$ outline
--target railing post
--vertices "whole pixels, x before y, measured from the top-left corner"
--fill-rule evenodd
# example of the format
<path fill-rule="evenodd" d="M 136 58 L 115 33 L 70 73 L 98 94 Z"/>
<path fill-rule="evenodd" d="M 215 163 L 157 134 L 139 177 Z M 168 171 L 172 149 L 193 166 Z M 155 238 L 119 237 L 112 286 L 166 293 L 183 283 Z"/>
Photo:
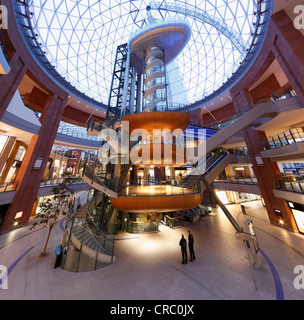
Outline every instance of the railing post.
<path fill-rule="evenodd" d="M 295 144 L 296 142 L 296 141 L 293 134 L 291 128 L 289 131 L 292 138 L 294 142 Z M 284 134 L 285 136 L 285 133 Z M 289 142 L 288 143 L 289 145 Z"/>

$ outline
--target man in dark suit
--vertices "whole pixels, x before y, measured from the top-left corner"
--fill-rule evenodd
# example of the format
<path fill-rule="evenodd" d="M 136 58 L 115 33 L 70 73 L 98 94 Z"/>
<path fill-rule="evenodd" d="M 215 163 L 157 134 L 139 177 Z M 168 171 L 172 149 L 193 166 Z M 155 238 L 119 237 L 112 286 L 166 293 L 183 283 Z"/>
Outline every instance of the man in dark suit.
<path fill-rule="evenodd" d="M 194 238 L 189 229 L 188 232 L 188 243 L 190 255 L 190 260 L 188 261 L 193 262 L 194 259 L 195 261 L 195 256 L 193 246 L 194 242 Z"/>
<path fill-rule="evenodd" d="M 179 243 L 179 244 L 181 247 L 182 257 L 183 259 L 182 264 L 187 264 L 187 243 L 186 239 L 185 239 L 183 234 L 182 233 L 182 237 Z"/>

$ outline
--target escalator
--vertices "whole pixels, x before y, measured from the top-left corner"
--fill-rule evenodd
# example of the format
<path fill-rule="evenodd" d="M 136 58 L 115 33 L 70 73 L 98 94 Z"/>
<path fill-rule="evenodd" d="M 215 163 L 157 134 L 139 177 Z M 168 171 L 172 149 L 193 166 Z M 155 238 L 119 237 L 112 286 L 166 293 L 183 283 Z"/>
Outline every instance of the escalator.
<path fill-rule="evenodd" d="M 236 154 L 219 153 L 215 155 L 207 155 L 204 166 L 205 166 L 204 170 L 202 173 L 206 178 L 209 183 L 212 183 L 227 166 L 232 163 L 239 163 L 241 158 L 242 160 L 244 157 L 248 158 L 246 157 L 248 156 L 240 156 Z M 187 183 L 187 181 L 191 178 L 193 178 L 193 173 L 195 177 L 196 175 L 195 173 L 192 169 L 191 172 L 184 178 L 184 182 Z M 201 186 L 201 193 L 205 190 L 204 186 Z M 248 160 L 245 162 L 249 162 L 249 158 Z"/>
<path fill-rule="evenodd" d="M 219 129 L 218 132 L 207 139 L 200 145 L 204 153 L 198 156 L 196 167 L 200 174 L 205 174 L 205 168 L 208 169 L 206 159 L 206 155 L 232 137 L 248 126 L 256 121 L 261 118 L 268 117 L 274 117 L 277 113 L 274 104 L 271 102 L 263 102 L 258 104 L 251 104 L 247 106 L 242 109 L 228 121 L 218 124 L 217 128 Z M 192 169 L 189 174 L 192 175 L 197 175 L 194 169 Z"/>

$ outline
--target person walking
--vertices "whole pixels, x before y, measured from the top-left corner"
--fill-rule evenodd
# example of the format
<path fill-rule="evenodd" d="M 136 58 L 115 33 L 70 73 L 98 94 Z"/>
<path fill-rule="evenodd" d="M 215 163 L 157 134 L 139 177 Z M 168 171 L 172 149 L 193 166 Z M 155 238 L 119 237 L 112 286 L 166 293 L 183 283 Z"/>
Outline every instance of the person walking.
<path fill-rule="evenodd" d="M 187 243 L 186 239 L 185 239 L 183 234 L 182 233 L 182 238 L 180 240 L 179 244 L 181 247 L 182 257 L 183 259 L 182 264 L 187 264 Z"/>
<path fill-rule="evenodd" d="M 189 229 L 188 232 L 188 243 L 190 255 L 190 260 L 188 261 L 193 262 L 194 259 L 195 261 L 195 255 L 193 247 L 194 242 L 194 238 Z"/>

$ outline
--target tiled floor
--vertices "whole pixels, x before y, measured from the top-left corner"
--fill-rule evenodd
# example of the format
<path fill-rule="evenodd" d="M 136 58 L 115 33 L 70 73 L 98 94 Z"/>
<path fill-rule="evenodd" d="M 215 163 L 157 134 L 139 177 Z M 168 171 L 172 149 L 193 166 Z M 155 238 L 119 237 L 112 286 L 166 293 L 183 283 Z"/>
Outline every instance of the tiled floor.
<path fill-rule="evenodd" d="M 130 299 L 169 300 L 191 299 L 196 300 L 219 299 L 277 299 L 278 287 L 282 285 L 284 299 L 304 299 L 304 289 L 296 290 L 294 286 L 294 280 L 297 275 L 293 272 L 296 265 L 304 265 L 304 254 L 303 250 L 304 236 L 291 233 L 281 228 L 270 225 L 267 215 L 260 202 L 256 201 L 245 205 L 247 209 L 247 216 L 241 214 L 240 206 L 232 205 L 228 207 L 241 226 L 248 217 L 253 220 L 260 247 L 271 263 L 271 266 L 259 252 L 262 263 L 260 270 L 254 269 L 252 275 L 246 248 L 241 241 L 236 239 L 234 229 L 219 209 L 216 215 L 205 217 L 195 223 L 173 230 L 163 227 L 160 233 L 131 236 L 125 233 L 119 233 L 118 238 L 135 238 L 115 242 L 115 252 L 117 259 L 115 263 L 104 268 L 93 272 L 77 273 L 68 272 L 59 268 L 54 269 L 55 254 L 54 249 L 60 243 L 63 233 L 58 222 L 52 234 L 48 248 L 49 255 L 41 259 L 40 255 L 47 233 L 46 227 L 30 232 L 26 228 L 15 230 L 0 236 L 0 264 L 9 268 L 8 288 L 0 290 L 0 299 L 94 299 L 125 300 Z M 196 260 L 185 265 L 181 264 L 181 252 L 178 244 L 182 233 L 186 235 L 190 228 L 195 238 L 195 247 Z M 18 260 L 28 249 L 32 249 Z M 278 277 L 274 277 L 273 272 L 277 272 Z M 256 290 L 253 278 L 258 286 Z M 278 296 L 282 300 L 282 294 Z"/>

